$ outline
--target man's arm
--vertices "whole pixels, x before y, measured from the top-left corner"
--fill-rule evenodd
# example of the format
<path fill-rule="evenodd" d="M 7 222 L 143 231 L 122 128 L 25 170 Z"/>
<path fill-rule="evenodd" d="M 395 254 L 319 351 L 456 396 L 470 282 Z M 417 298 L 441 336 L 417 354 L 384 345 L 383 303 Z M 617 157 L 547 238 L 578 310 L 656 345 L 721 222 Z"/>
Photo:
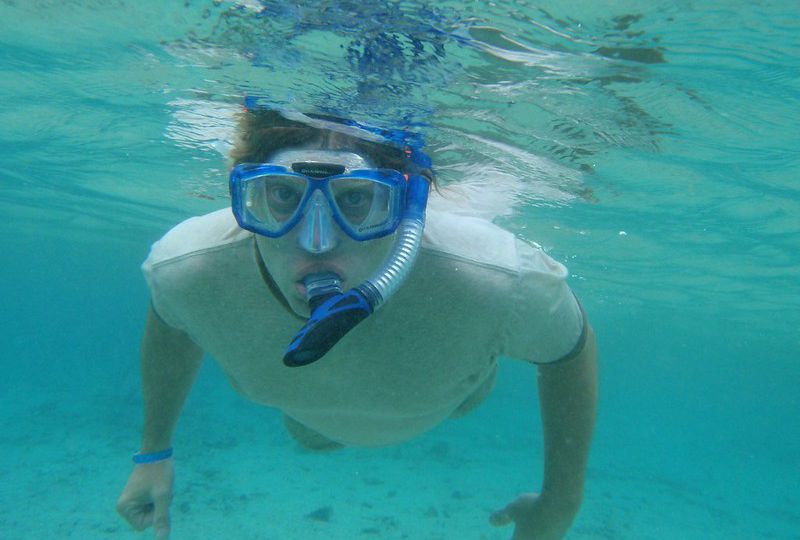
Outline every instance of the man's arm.
<path fill-rule="evenodd" d="M 577 513 L 582 500 L 585 474 L 596 415 L 597 382 L 596 342 L 593 330 L 586 321 L 586 337 L 583 349 L 573 358 L 553 364 L 539 366 L 539 391 L 545 450 L 544 479 L 542 491 L 542 497 Z"/>
<path fill-rule="evenodd" d="M 543 485 L 541 494 L 525 493 L 503 509 L 493 514 L 490 519 L 493 524 L 500 526 L 515 522 L 514 540 L 558 540 L 563 538 L 576 516 L 582 502 L 584 481 L 596 412 L 597 386 L 596 342 L 593 331 L 586 321 L 586 334 L 583 348 L 573 357 L 559 362 L 539 366 L 539 385 L 540 405 L 544 435 L 545 456 Z"/>
<path fill-rule="evenodd" d="M 193 384 L 202 362 L 203 352 L 185 333 L 169 326 L 150 307 L 141 347 L 141 369 L 144 406 L 144 426 L 140 451 L 146 453 L 163 450 L 171 446 L 172 436 L 186 398 Z"/>
<path fill-rule="evenodd" d="M 171 446 L 172 436 L 186 398 L 193 384 L 202 361 L 202 350 L 183 332 L 165 324 L 151 307 L 149 311 L 141 349 L 141 368 L 144 403 L 144 426 L 140 452 L 145 454 L 165 450 Z M 167 539 L 170 532 L 169 508 L 172 498 L 174 471 L 171 459 L 150 463 L 140 464 L 135 466 L 117 503 L 117 510 L 135 529 L 142 530 L 150 526 L 154 527 L 157 539 Z"/>

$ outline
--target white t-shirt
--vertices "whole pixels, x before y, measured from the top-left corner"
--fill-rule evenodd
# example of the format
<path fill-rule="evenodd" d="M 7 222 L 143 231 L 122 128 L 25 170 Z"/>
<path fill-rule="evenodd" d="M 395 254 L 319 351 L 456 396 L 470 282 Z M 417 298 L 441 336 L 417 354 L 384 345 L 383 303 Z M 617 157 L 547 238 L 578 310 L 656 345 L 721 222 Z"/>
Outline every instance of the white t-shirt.
<path fill-rule="evenodd" d="M 236 389 L 253 400 L 276 407 L 333 440 L 347 444 L 379 445 L 399 441 L 427 430 L 451 414 L 494 370 L 497 356 L 505 355 L 538 363 L 554 362 L 571 354 L 581 341 L 584 325 L 580 307 L 566 284 L 567 270 L 538 249 L 485 220 L 429 211 L 422 246 L 415 267 L 392 299 L 343 338 L 325 357 L 313 364 L 297 368 L 285 367 L 281 361 L 286 347 L 303 324 L 274 297 L 259 271 L 253 234 L 239 228 L 229 208 L 180 223 L 155 244 L 142 268 L 150 288 L 154 309 L 167 324 L 184 331 L 221 365 Z"/>

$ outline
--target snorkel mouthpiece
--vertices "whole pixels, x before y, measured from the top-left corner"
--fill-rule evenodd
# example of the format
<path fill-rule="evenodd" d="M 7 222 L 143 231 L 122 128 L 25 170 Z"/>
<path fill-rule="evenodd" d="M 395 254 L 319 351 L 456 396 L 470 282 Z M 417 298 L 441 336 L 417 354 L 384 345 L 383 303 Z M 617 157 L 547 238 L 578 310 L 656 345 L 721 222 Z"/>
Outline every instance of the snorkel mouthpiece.
<path fill-rule="evenodd" d="M 312 312 L 321 303 L 332 295 L 342 294 L 341 281 L 339 276 L 333 273 L 321 273 L 319 274 L 310 274 L 303 279 L 303 283 L 306 289 L 306 300 L 310 305 Z"/>
<path fill-rule="evenodd" d="M 295 337 L 284 355 L 284 364 L 289 367 L 295 367 L 307 365 L 321 358 L 347 333 L 360 322 L 373 312 L 373 305 L 365 294 L 357 287 L 342 294 L 340 278 L 334 273 L 308 275 L 304 280 L 311 315 L 306 324 Z"/>

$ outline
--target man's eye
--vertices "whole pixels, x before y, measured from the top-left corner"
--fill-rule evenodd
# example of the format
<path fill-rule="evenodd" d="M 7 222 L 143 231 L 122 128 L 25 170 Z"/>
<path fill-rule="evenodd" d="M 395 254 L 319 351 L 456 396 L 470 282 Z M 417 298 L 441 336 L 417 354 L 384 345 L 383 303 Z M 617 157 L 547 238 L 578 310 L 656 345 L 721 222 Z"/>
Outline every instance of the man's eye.
<path fill-rule="evenodd" d="M 360 190 L 351 190 L 337 197 L 337 198 L 340 205 L 351 207 L 356 207 L 369 204 L 371 200 L 370 194 Z"/>
<path fill-rule="evenodd" d="M 345 202 L 346 204 L 354 206 L 364 202 L 365 198 L 365 194 L 358 192 L 353 192 L 351 191 L 345 195 Z"/>
<path fill-rule="evenodd" d="M 299 201 L 299 193 L 295 190 L 286 186 L 274 186 L 269 189 L 268 193 L 269 199 L 273 202 L 281 204 L 291 204 Z"/>

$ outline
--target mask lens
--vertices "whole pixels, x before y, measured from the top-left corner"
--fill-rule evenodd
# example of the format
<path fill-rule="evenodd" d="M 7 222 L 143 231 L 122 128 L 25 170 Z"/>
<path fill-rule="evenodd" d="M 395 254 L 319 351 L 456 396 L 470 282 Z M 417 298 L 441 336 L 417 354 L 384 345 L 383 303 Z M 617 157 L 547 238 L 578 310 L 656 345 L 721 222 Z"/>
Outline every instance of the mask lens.
<path fill-rule="evenodd" d="M 331 180 L 330 189 L 340 215 L 354 230 L 358 234 L 366 235 L 371 233 L 378 232 L 390 222 L 392 217 L 392 189 L 388 185 L 366 178 L 346 177 Z"/>
<path fill-rule="evenodd" d="M 285 224 L 296 212 L 306 190 L 306 180 L 301 177 L 291 175 L 272 174 L 249 179 L 245 195 L 245 203 L 249 212 L 253 217 L 270 230 L 277 230 Z"/>

